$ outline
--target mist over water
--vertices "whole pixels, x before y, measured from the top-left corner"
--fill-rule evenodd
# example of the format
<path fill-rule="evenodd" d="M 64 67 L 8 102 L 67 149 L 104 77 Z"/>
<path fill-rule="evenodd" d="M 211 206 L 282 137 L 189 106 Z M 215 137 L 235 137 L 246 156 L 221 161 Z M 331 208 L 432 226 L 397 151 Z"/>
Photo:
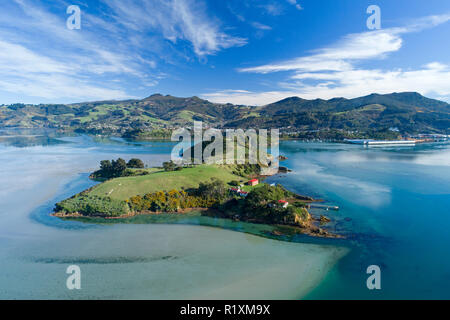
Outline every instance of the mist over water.
<path fill-rule="evenodd" d="M 168 298 L 275 298 L 293 299 L 302 297 L 313 298 L 450 298 L 446 290 L 450 283 L 450 260 L 447 256 L 450 248 L 450 216 L 450 148 L 448 144 L 425 145 L 408 148 L 367 148 L 350 145 L 283 141 L 280 150 L 289 159 L 281 164 L 290 168 L 294 172 L 269 178 L 267 182 L 278 182 L 295 192 L 325 199 L 326 203 L 339 206 L 341 210 L 336 212 L 311 209 L 315 214 L 324 214 L 333 219 L 330 227 L 350 235 L 347 241 L 322 240 L 297 238 L 306 244 L 276 241 L 239 232 L 201 226 L 152 224 L 140 225 L 99 225 L 65 221 L 49 216 L 55 203 L 95 184 L 87 178 L 89 173 L 97 168 L 100 160 L 139 157 L 149 166 L 159 165 L 170 158 L 171 142 L 136 143 L 113 138 L 63 137 L 3 132 L 0 136 L 0 268 L 0 298 L 54 298 L 58 299 L 139 298 L 161 299 Z M 80 265 L 82 272 L 82 291 L 68 291 L 65 285 L 67 267 L 72 264 Z M 366 286 L 366 268 L 373 264 L 380 266 L 382 274 L 382 291 L 369 291 Z"/>

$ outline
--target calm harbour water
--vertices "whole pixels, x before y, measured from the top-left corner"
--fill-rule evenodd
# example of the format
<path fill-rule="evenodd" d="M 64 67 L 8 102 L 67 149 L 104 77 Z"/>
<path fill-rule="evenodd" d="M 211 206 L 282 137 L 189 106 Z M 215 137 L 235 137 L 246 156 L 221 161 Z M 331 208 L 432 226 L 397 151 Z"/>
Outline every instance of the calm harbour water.
<path fill-rule="evenodd" d="M 286 165 L 294 169 L 293 174 L 273 179 L 298 192 L 307 190 L 310 195 L 325 199 L 331 203 L 340 206 L 341 210 L 331 215 L 342 223 L 337 226 L 354 233 L 354 242 L 356 246 L 349 255 L 342 259 L 317 289 L 306 298 L 315 299 L 321 298 L 338 299 L 446 299 L 450 298 L 447 288 L 450 284 L 450 208 L 450 144 L 419 145 L 415 147 L 367 148 L 359 146 L 332 144 L 313 144 L 290 141 L 283 144 L 282 150 L 289 158 Z M 381 269 L 381 291 L 368 291 L 366 285 L 366 270 L 369 265 L 378 265 Z"/>
<path fill-rule="evenodd" d="M 333 219 L 331 226 L 350 235 L 347 241 L 298 239 L 307 244 L 276 241 L 242 233 L 201 226 L 183 225 L 124 225 L 103 226 L 62 221 L 48 215 L 55 202 L 94 185 L 87 176 L 103 159 L 140 157 L 151 167 L 168 159 L 173 144 L 166 142 L 131 143 L 118 139 L 102 139 L 83 136 L 55 138 L 14 133 L 15 137 L 0 133 L 0 267 L 0 298 L 61 298 L 65 299 L 88 298 L 293 298 L 304 297 L 312 299 L 335 298 L 339 299 L 352 298 L 365 299 L 450 298 L 446 289 L 450 284 L 450 232 L 450 146 L 446 143 L 403 148 L 366 148 L 359 146 L 291 141 L 282 142 L 281 153 L 289 157 L 283 164 L 292 169 L 292 173 L 271 177 L 268 181 L 281 183 L 292 191 L 320 198 L 341 208 L 339 212 L 314 210 L 316 214 L 324 213 Z M 65 268 L 71 264 L 80 264 L 83 272 L 83 289 L 78 292 L 68 291 L 65 287 Z M 366 268 L 370 265 L 379 265 L 382 273 L 382 291 L 369 291 L 366 286 Z M 343 246 L 351 249 L 346 256 Z"/>

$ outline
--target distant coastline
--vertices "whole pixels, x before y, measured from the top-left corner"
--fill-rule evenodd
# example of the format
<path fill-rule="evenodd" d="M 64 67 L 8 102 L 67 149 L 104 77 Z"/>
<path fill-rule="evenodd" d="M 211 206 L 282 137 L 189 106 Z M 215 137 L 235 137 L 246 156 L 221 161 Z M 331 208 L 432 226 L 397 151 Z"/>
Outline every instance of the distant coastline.
<path fill-rule="evenodd" d="M 173 129 L 190 127 L 194 121 L 202 121 L 210 127 L 219 129 L 242 128 L 279 128 L 281 138 L 293 138 L 311 141 L 342 141 L 350 139 L 396 140 L 422 134 L 427 135 L 449 135 L 450 121 L 449 117 L 450 105 L 445 102 L 425 97 L 416 92 L 402 92 L 387 94 L 374 94 L 352 99 L 341 98 L 308 100 L 297 97 L 290 97 L 261 107 L 227 104 L 219 104 L 195 97 L 182 98 L 169 95 L 154 94 L 141 100 L 109 101 L 100 101 L 69 104 L 48 104 L 36 105 L 19 103 L 0 106 L 0 127 L 9 128 L 19 127 L 57 129 L 67 133 L 112 135 L 139 140 L 168 139 Z"/>

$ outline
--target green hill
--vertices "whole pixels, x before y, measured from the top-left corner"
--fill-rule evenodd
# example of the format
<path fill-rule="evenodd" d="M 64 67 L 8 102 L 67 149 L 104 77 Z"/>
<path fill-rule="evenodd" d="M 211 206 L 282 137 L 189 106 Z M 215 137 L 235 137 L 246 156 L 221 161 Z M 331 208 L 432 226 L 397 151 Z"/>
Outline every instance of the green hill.
<path fill-rule="evenodd" d="M 302 131 L 333 129 L 352 131 L 383 130 L 391 128 L 398 128 L 401 133 L 416 133 L 421 132 L 448 133 L 450 129 L 450 105 L 444 102 L 424 97 L 417 93 L 395 93 L 384 95 L 374 94 L 367 96 L 353 99 L 337 98 L 326 100 L 319 99 L 313 100 L 306 100 L 296 97 L 288 98 L 261 108 L 259 117 L 251 117 L 244 120 L 240 119 L 227 123 L 228 127 L 289 127 Z"/>
<path fill-rule="evenodd" d="M 192 126 L 194 120 L 201 120 L 207 125 L 219 128 L 281 128 L 283 132 L 339 132 L 343 136 L 347 136 L 352 132 L 372 134 L 387 131 L 391 128 L 397 128 L 401 134 L 426 133 L 450 133 L 450 105 L 445 102 L 428 98 L 413 92 L 383 94 L 374 94 L 353 99 L 337 98 L 326 100 L 320 99 L 308 100 L 297 97 L 292 97 L 261 107 L 211 103 L 198 97 L 182 98 L 166 95 L 156 94 L 141 100 L 111 101 L 102 101 L 72 104 L 32 105 L 17 104 L 0 106 L 0 127 L 52 128 L 97 134 L 117 134 L 132 138 L 149 138 L 153 136 L 157 138 L 169 136 L 173 128 Z"/>
<path fill-rule="evenodd" d="M 233 171 L 225 166 L 204 165 L 191 168 L 186 168 L 181 171 L 166 172 L 163 170 L 155 170 L 148 175 L 140 176 L 125 177 L 113 179 L 107 181 L 94 187 L 88 194 L 101 197 L 108 197 L 119 200 L 125 200 L 136 195 L 143 195 L 159 191 L 182 190 L 182 188 L 197 188 L 201 182 L 206 182 L 211 180 L 211 178 L 215 178 L 227 183 L 234 180 L 244 182 L 243 178 L 235 175 L 230 171 Z"/>

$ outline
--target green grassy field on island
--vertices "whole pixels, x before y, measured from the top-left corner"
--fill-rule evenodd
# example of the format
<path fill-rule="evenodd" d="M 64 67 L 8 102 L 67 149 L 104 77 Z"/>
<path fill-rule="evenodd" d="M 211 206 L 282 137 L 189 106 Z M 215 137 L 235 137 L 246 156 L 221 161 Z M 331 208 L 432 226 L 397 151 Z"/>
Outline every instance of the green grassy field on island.
<path fill-rule="evenodd" d="M 326 237 L 335 237 L 327 232 L 311 224 L 311 216 L 303 205 L 292 203 L 290 207 L 282 207 L 278 205 L 279 200 L 294 198 L 296 195 L 280 186 L 271 186 L 263 183 L 253 187 L 248 185 L 243 188 L 249 192 L 248 196 L 243 198 L 229 192 L 227 186 L 245 183 L 248 178 L 237 175 L 246 171 L 253 172 L 253 166 L 200 165 L 194 167 L 171 171 L 156 168 L 146 169 L 146 174 L 116 178 L 104 182 L 92 188 L 60 202 L 55 205 L 55 215 L 62 218 L 102 217 L 106 218 L 129 217 L 133 215 L 146 212 L 161 213 L 184 213 L 195 208 L 209 209 L 214 208 L 210 213 L 215 212 L 214 217 L 233 219 L 237 216 L 240 221 L 273 225 L 283 225 L 303 228 L 305 233 Z"/>
<path fill-rule="evenodd" d="M 211 181 L 211 178 L 216 178 L 226 183 L 233 181 L 247 181 L 241 177 L 231 173 L 232 169 L 224 166 L 203 165 L 190 168 L 185 168 L 180 171 L 165 172 L 161 169 L 144 176 L 123 177 L 110 180 L 96 186 L 88 194 L 103 197 L 110 197 L 111 199 L 124 200 L 128 199 L 133 196 L 139 195 L 143 195 L 160 191 L 180 190 L 188 188 L 197 188 L 201 182 Z"/>

